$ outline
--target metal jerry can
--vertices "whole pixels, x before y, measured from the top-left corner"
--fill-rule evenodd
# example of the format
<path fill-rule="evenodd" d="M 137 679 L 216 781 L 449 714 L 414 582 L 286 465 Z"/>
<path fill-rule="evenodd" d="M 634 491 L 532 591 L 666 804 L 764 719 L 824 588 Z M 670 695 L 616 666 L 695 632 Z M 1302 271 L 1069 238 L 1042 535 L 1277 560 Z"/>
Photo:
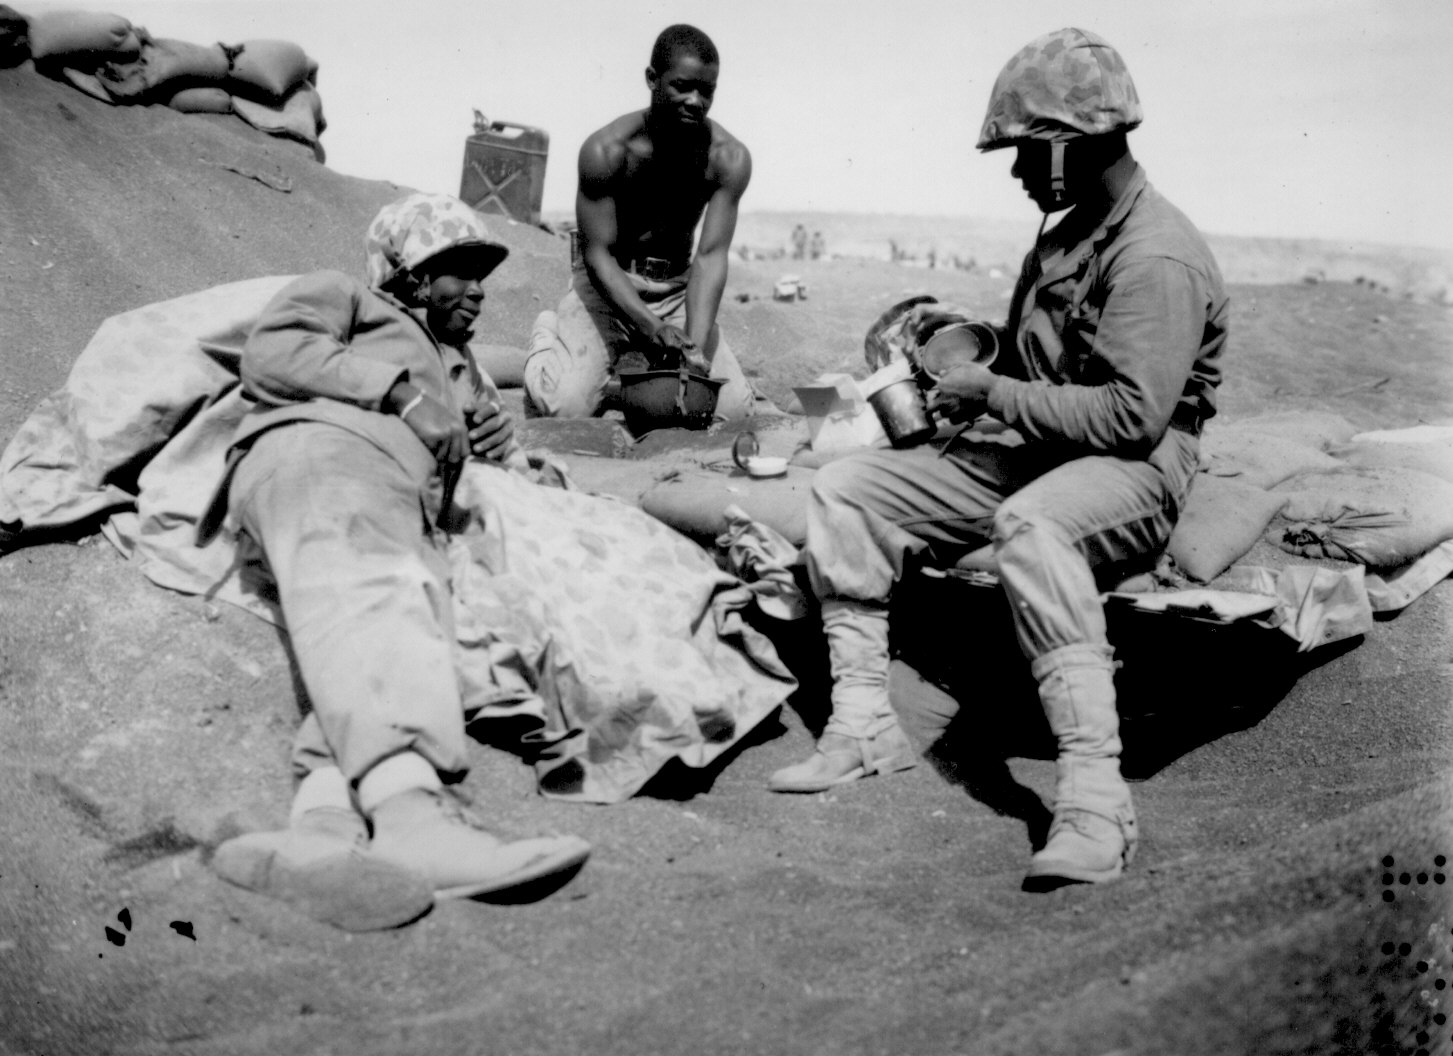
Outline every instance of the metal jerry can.
<path fill-rule="evenodd" d="M 488 121 L 476 110 L 474 133 L 466 140 L 460 198 L 479 212 L 502 214 L 521 222 L 536 224 L 540 222 L 549 137 L 543 129 L 500 121 Z"/>

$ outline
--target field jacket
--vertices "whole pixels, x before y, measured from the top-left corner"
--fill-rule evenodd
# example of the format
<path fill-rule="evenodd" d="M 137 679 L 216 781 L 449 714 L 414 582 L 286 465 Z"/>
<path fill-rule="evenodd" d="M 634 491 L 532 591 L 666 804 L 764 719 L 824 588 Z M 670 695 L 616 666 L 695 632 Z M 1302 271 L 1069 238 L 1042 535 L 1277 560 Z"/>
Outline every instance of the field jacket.
<path fill-rule="evenodd" d="M 497 395 L 468 350 L 439 343 L 428 330 L 422 310 L 405 308 L 398 300 L 340 272 L 323 271 L 299 277 L 279 292 L 263 311 L 245 345 L 241 363 L 242 388 L 252 405 L 234 440 L 234 448 L 244 448 L 259 432 L 299 420 L 327 422 L 366 438 L 400 462 L 422 485 L 438 470 L 434 457 L 403 419 L 381 411 L 381 402 L 396 382 L 407 381 L 462 416 L 466 407 Z"/>
<path fill-rule="evenodd" d="M 1032 439 L 1067 440 L 1083 452 L 1149 460 L 1171 426 L 1198 437 L 1202 423 L 1215 412 L 1214 396 L 1230 310 L 1221 275 L 1207 244 L 1188 219 L 1155 191 L 1138 165 L 1128 186 L 1103 219 L 1077 219 L 1073 210 L 1027 257 L 1012 298 L 1001 355 L 993 368 L 1006 376 L 996 382 L 989 396 L 990 412 Z"/>
<path fill-rule="evenodd" d="M 400 417 L 382 411 L 381 402 L 396 383 L 406 381 L 463 416 L 465 407 L 498 398 L 498 391 L 468 350 L 439 343 L 428 329 L 423 310 L 405 308 L 398 300 L 341 272 L 323 271 L 298 277 L 280 290 L 263 308 L 245 343 L 240 362 L 241 385 L 248 408 L 234 435 L 223 474 L 197 525 L 195 541 L 203 547 L 227 524 L 228 495 L 233 473 L 256 435 L 296 421 L 326 422 L 359 435 L 393 457 L 419 486 L 426 511 L 433 520 L 442 504 L 444 488 L 435 456 Z"/>

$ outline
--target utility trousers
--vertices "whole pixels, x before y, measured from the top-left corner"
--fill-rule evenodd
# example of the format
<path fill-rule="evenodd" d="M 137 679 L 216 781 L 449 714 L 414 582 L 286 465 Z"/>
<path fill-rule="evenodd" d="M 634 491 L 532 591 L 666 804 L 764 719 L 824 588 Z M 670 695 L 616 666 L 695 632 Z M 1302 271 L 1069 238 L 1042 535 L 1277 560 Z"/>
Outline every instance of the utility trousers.
<path fill-rule="evenodd" d="M 961 441 L 942 454 L 933 446 L 861 452 L 827 464 L 815 474 L 807 516 L 805 564 L 817 597 L 885 605 L 910 559 L 947 566 L 991 540 L 1001 583 L 1009 601 L 1018 641 L 1030 661 L 1062 647 L 1082 644 L 1109 645 L 1096 572 L 1108 566 L 1152 562 L 1168 541 L 1198 463 L 1198 440 L 1189 433 L 1170 429 L 1147 461 L 1099 455 L 1066 458 L 1062 446 L 1030 442 L 1018 446 Z"/>
<path fill-rule="evenodd" d="M 598 413 L 606 387 L 620 355 L 638 346 L 642 338 L 622 320 L 592 284 L 583 266 L 573 268 L 571 287 L 554 312 L 543 312 L 536 320 L 524 373 L 527 415 L 547 417 L 589 417 Z M 719 421 L 750 417 L 756 406 L 755 392 L 717 325 L 713 327 L 702 353 L 709 366 L 709 377 L 726 382 L 719 390 L 715 416 Z M 687 275 L 656 282 L 628 272 L 640 298 L 659 319 L 685 329 Z"/>
<path fill-rule="evenodd" d="M 428 516 L 424 485 L 375 444 L 331 423 L 301 422 L 275 427 L 257 437 L 238 465 L 229 493 L 230 515 L 252 543 L 261 549 L 275 583 L 293 651 L 312 709 L 295 740 L 293 763 L 296 775 L 333 761 L 354 784 L 379 761 L 409 749 L 419 753 L 444 775 L 461 775 L 468 768 L 461 697 L 454 659 L 455 639 L 447 558 Z"/>

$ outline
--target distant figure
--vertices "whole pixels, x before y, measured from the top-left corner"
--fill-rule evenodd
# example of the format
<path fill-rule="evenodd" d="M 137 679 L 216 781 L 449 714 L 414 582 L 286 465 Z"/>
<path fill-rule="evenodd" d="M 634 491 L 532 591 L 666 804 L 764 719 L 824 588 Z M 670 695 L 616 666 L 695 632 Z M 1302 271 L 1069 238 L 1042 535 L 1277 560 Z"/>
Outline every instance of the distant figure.
<path fill-rule="evenodd" d="M 814 231 L 811 237 L 809 252 L 811 259 L 816 260 L 825 255 L 826 251 L 824 237 L 820 231 Z"/>
<path fill-rule="evenodd" d="M 792 251 L 792 259 L 800 260 L 805 258 L 808 236 L 805 226 L 799 223 L 794 228 L 791 235 Z"/>
<path fill-rule="evenodd" d="M 524 377 L 527 416 L 586 417 L 599 413 L 606 387 L 625 353 L 639 353 L 651 368 L 674 369 L 684 360 L 692 372 L 723 380 L 716 408 L 717 419 L 743 418 L 753 412 L 756 395 L 716 324 L 739 206 L 751 176 L 751 158 L 746 146 L 708 117 L 719 75 L 718 49 L 699 28 L 679 24 L 668 27 L 657 37 L 644 78 L 650 90 L 650 107 L 621 116 L 586 138 L 578 157 L 577 237 L 573 245 L 571 286 L 555 311 L 542 312 L 536 321 Z M 693 258 L 692 245 L 698 222 L 702 226 Z"/>

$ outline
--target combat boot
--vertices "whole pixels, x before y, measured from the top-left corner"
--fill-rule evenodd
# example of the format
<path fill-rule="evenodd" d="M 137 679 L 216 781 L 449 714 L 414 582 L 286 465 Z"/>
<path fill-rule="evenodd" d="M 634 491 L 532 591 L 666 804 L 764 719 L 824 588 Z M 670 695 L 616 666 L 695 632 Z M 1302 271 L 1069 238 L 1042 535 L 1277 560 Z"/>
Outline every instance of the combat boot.
<path fill-rule="evenodd" d="M 591 852 L 590 844 L 575 836 L 538 837 L 506 842 L 484 830 L 454 798 L 443 792 L 432 768 L 422 757 L 408 751 L 373 768 L 360 784 L 360 801 L 373 826 L 372 855 L 424 876 L 438 898 L 504 897 L 507 893 L 532 900 L 552 893 L 576 874 Z"/>
<path fill-rule="evenodd" d="M 807 793 L 821 791 L 877 773 L 889 773 L 913 767 L 916 763 L 913 747 L 897 723 L 873 737 L 859 738 L 833 732 L 825 732 L 815 747 L 813 755 L 803 762 L 780 769 L 770 776 L 768 786 L 771 791 Z"/>
<path fill-rule="evenodd" d="M 433 891 L 424 878 L 411 870 L 370 853 L 366 821 L 353 808 L 345 778 L 336 767 L 326 767 L 314 771 L 299 785 L 286 831 L 248 833 L 222 843 L 213 854 L 212 867 L 221 878 L 237 886 L 283 901 L 316 920 L 353 932 L 387 929 L 410 923 L 427 913 L 433 905 Z"/>
<path fill-rule="evenodd" d="M 1133 857 L 1139 835 L 1129 789 L 1119 771 L 1120 746 L 1111 654 L 1106 646 L 1077 645 L 1060 648 L 1036 660 L 1032 666 L 1046 716 L 1058 743 L 1057 774 L 1053 819 L 1045 846 L 1033 856 L 1024 884 L 1026 890 L 1049 890 L 1073 882 L 1100 883 L 1118 878 Z"/>
<path fill-rule="evenodd" d="M 832 714 L 811 756 L 803 762 L 780 769 L 770 776 L 767 786 L 771 791 L 805 793 L 821 791 L 874 774 L 900 771 L 916 766 L 916 752 L 898 723 L 888 693 L 889 654 L 887 609 L 853 601 L 829 600 L 822 603 L 822 617 L 833 684 L 831 692 Z"/>

